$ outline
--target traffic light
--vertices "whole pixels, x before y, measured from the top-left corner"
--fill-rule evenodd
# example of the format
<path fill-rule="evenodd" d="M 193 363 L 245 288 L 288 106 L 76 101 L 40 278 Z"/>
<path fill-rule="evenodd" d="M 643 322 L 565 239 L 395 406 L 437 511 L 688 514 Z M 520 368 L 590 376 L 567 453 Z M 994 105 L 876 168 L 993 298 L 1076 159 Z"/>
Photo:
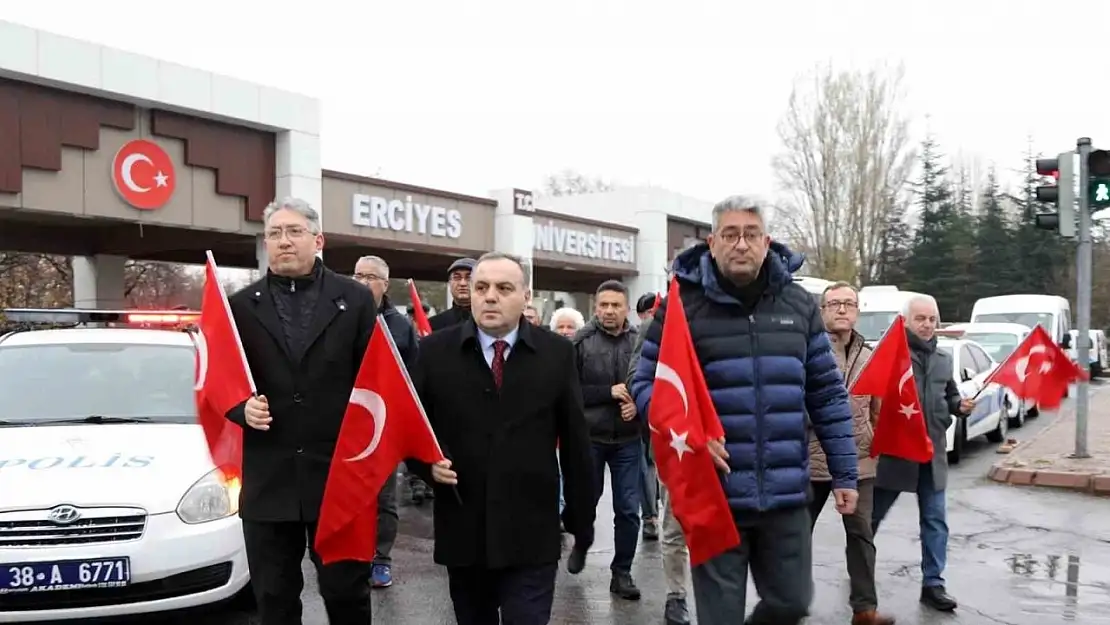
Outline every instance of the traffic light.
<path fill-rule="evenodd" d="M 1057 231 L 1064 237 L 1076 237 L 1075 212 L 1074 173 L 1073 152 L 1059 153 L 1056 158 L 1038 159 L 1036 165 L 1038 175 L 1054 177 L 1054 184 L 1038 186 L 1035 191 L 1037 201 L 1054 205 L 1056 210 L 1051 212 L 1037 213 L 1035 217 L 1036 228 Z M 1110 171 L 1110 153 L 1107 153 L 1107 166 Z M 1106 182 L 1110 185 L 1110 172 Z"/>
<path fill-rule="evenodd" d="M 1102 150 L 1093 150 L 1088 156 L 1087 164 L 1088 168 L 1088 200 L 1091 207 L 1103 208 L 1110 205 L 1110 151 Z"/>

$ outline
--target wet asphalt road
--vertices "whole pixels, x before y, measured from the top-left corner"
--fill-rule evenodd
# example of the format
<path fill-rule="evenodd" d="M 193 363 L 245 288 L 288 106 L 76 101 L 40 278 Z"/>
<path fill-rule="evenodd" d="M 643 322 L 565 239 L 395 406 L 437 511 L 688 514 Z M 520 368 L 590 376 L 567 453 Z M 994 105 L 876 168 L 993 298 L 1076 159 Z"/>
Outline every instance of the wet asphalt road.
<path fill-rule="evenodd" d="M 950 468 L 948 517 L 951 534 L 947 575 L 949 591 L 961 602 L 955 615 L 939 614 L 919 606 L 920 556 L 915 499 L 908 495 L 901 497 L 877 538 L 879 591 L 884 610 L 897 617 L 900 624 L 1044 625 L 1073 622 L 1088 625 L 1110 624 L 1110 500 L 1063 492 L 1019 488 L 994 483 L 985 476 L 991 464 L 999 458 L 993 446 L 980 439 L 971 443 L 963 463 Z M 612 552 L 611 512 L 599 514 L 597 542 L 584 573 L 578 576 L 559 575 L 553 623 L 635 625 L 661 623 L 665 592 L 658 543 L 642 544 L 633 573 L 645 596 L 638 603 L 612 599 L 608 592 L 608 562 Z M 374 622 L 401 625 L 454 624 L 444 573 L 431 562 L 431 508 L 402 507 L 401 532 L 394 551 L 394 587 L 374 592 Z M 809 624 L 848 624 L 852 615 L 847 607 L 848 585 L 843 563 L 843 529 L 831 504 L 818 523 L 814 543 L 816 595 Z M 306 560 L 305 625 L 328 623 L 314 589 L 314 574 Z M 251 625 L 258 622 L 250 612 L 225 609 L 203 615 L 205 625 Z M 1010 434 L 1022 440 L 1044 427 L 1055 415 L 1045 414 Z M 1094 388 L 1093 401 L 1110 401 L 1110 387 Z M 166 624 L 165 615 L 152 621 Z M 602 510 L 610 510 L 607 498 Z"/>

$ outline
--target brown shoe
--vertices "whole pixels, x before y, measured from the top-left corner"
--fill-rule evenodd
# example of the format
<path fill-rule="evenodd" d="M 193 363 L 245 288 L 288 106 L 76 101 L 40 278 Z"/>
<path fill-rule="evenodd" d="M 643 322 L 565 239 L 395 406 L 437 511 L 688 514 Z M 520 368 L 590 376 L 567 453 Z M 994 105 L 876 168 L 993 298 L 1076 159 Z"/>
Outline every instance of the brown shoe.
<path fill-rule="evenodd" d="M 854 614 L 851 623 L 853 625 L 894 625 L 896 621 L 894 617 L 883 615 L 874 610 L 863 612 L 858 612 Z"/>

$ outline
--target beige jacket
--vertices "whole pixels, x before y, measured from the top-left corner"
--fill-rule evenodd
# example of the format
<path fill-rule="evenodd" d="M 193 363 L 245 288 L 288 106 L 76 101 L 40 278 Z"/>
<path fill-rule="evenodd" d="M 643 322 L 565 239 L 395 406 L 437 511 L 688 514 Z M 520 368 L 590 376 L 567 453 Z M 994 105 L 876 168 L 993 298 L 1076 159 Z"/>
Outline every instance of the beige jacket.
<path fill-rule="evenodd" d="M 854 434 L 859 454 L 859 479 L 874 478 L 876 474 L 877 460 L 870 457 L 871 444 L 880 408 L 880 398 L 868 396 L 850 396 L 850 403 L 853 415 Z M 829 334 L 832 350 L 845 381 L 846 386 L 850 388 L 862 371 L 872 352 L 865 344 L 863 336 L 853 331 L 846 344 L 835 335 Z M 811 427 L 809 435 L 809 448 L 811 471 L 811 479 L 815 481 L 830 481 L 831 477 L 828 471 L 826 456 Z"/>

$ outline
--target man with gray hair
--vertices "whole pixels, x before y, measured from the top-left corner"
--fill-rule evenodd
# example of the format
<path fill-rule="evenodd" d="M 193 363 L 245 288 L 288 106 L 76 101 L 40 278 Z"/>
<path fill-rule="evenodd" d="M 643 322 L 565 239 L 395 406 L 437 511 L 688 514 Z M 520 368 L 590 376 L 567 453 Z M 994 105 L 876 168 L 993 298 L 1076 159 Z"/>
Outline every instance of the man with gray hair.
<path fill-rule="evenodd" d="M 974 410 L 975 400 L 962 399 L 956 383 L 952 378 L 953 368 L 951 356 L 938 348 L 935 333 L 941 319 L 935 299 L 926 295 L 915 295 L 906 302 L 903 310 L 914 378 L 928 433 L 935 449 L 932 462 L 921 464 L 907 460 L 884 455 L 879 458 L 875 485 L 872 527 L 874 534 L 902 491 L 916 493 L 918 502 L 920 538 L 922 549 L 922 586 L 920 602 L 939 611 L 954 611 L 957 606 L 956 600 L 947 593 L 943 576 L 947 558 L 948 528 L 946 520 L 947 449 L 947 431 L 952 422 L 952 415 L 966 417 Z"/>
<path fill-rule="evenodd" d="M 229 304 L 258 393 L 225 415 L 243 429 L 243 482 L 240 503 L 245 549 L 261 625 L 299 625 L 302 621 L 302 561 L 307 547 L 313 561 L 329 622 L 333 625 L 362 625 L 371 622 L 370 565 L 347 560 L 324 565 L 314 552 L 315 533 L 329 469 L 354 382 L 376 322 L 377 307 L 371 292 L 351 279 L 328 270 L 317 256 L 324 244 L 318 212 L 302 199 L 286 198 L 272 203 L 264 212 L 264 240 L 269 266 L 266 276 L 229 297 Z"/>
<path fill-rule="evenodd" d="M 387 294 L 389 283 L 389 267 L 385 260 L 377 256 L 363 256 L 355 264 L 354 279 L 368 288 L 373 294 L 379 311 L 388 328 L 400 355 L 407 369 L 411 370 L 416 361 L 418 340 L 414 327 L 409 321 L 392 303 Z M 373 588 L 385 588 L 392 585 L 392 566 L 391 551 L 397 535 L 399 519 L 398 510 L 398 475 L 395 471 L 387 480 L 378 496 L 377 543 L 371 578 Z"/>
<path fill-rule="evenodd" d="M 698 620 L 709 624 L 744 622 L 749 568 L 761 598 L 747 621 L 752 625 L 797 625 L 807 616 L 813 593 L 810 527 L 807 414 L 828 461 L 837 511 L 847 516 L 855 511 L 858 466 L 848 396 L 814 298 L 791 278 L 805 260 L 779 243 L 770 241 L 758 204 L 734 195 L 713 208 L 713 229 L 707 240 L 679 254 L 673 264 L 673 278 L 680 286 L 681 302 L 663 301 L 647 331 L 630 390 L 641 416 L 649 413 L 667 306 L 683 305 L 695 352 L 704 368 L 705 380 L 725 433 L 720 440 L 709 441 L 708 451 L 721 473 L 720 480 L 742 541 L 739 546 L 691 569 Z"/>

